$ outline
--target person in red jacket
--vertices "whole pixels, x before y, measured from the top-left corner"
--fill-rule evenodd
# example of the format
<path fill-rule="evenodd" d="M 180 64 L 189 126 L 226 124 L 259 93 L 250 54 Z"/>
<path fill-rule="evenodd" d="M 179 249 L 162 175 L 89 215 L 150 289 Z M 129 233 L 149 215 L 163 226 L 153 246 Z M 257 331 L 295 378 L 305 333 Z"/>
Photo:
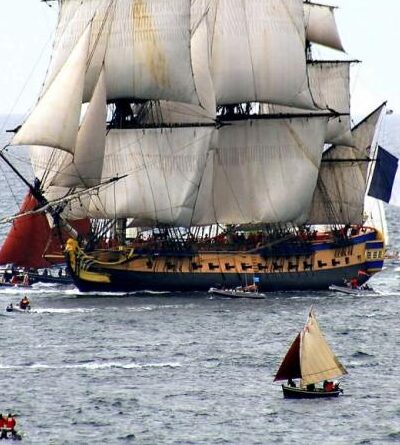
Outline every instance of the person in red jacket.
<path fill-rule="evenodd" d="M 350 285 L 351 283 L 351 288 L 354 289 L 358 289 L 359 285 L 357 277 L 353 277 L 351 280 Z"/>
<path fill-rule="evenodd" d="M 334 388 L 334 383 L 331 381 L 329 381 L 325 380 L 323 384 L 323 387 L 326 392 L 329 392 L 334 391 L 335 387 Z"/>
<path fill-rule="evenodd" d="M 1 413 L 0 414 L 0 439 L 7 439 L 6 420 Z"/>
<path fill-rule="evenodd" d="M 13 414 L 9 413 L 7 418 L 5 421 L 7 432 L 11 432 L 12 436 L 15 436 L 16 432 L 15 429 L 16 423 L 15 418 L 11 415 Z"/>

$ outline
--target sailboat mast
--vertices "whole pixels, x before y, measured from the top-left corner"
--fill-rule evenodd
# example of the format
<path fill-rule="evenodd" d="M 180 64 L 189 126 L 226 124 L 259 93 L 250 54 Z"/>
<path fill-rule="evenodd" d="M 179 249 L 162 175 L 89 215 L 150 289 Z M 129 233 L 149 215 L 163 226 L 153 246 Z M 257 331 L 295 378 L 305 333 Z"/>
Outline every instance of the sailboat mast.
<path fill-rule="evenodd" d="M 4 161 L 13 171 L 28 187 L 30 191 L 33 196 L 38 202 L 40 206 L 44 206 L 48 204 L 47 199 L 43 195 L 40 190 L 40 182 L 36 177 L 35 181 L 35 185 L 32 185 L 18 170 L 7 158 L 1 150 L 0 152 L 0 156 Z M 60 212 L 58 208 L 54 208 L 49 205 L 48 210 L 49 214 L 51 215 L 56 226 L 63 229 L 76 239 L 78 237 L 78 233 L 69 223 L 64 220 L 60 218 Z"/>
<path fill-rule="evenodd" d="M 13 171 L 22 181 L 26 184 L 33 195 L 39 202 L 44 199 L 43 197 L 36 189 L 19 171 L 7 158 L 4 154 L 3 151 L 0 151 L 0 156 L 3 160 Z"/>

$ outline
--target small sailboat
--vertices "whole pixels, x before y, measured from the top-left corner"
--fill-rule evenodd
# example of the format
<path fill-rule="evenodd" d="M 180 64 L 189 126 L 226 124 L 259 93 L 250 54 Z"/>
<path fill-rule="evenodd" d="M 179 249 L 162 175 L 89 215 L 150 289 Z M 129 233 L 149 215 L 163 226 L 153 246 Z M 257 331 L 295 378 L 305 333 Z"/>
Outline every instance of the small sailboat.
<path fill-rule="evenodd" d="M 221 287 L 211 287 L 208 292 L 216 296 L 222 297 L 233 298 L 238 298 L 261 299 L 266 299 L 266 294 L 259 292 L 259 288 L 258 285 L 259 281 L 259 277 L 253 276 L 253 283 L 249 284 L 247 282 L 247 274 L 245 274 L 245 285 L 238 286 L 233 288 Z"/>
<path fill-rule="evenodd" d="M 285 398 L 315 398 L 336 397 L 343 392 L 338 383 L 335 383 L 331 380 L 347 374 L 346 370 L 335 355 L 326 341 L 317 321 L 313 309 L 311 309 L 305 326 L 298 334 L 284 357 L 282 362 L 275 376 L 274 381 L 288 380 L 288 384 L 282 384 L 283 394 Z M 301 379 L 298 386 L 293 379 Z M 324 384 L 320 387 L 314 386 L 322 381 Z"/>

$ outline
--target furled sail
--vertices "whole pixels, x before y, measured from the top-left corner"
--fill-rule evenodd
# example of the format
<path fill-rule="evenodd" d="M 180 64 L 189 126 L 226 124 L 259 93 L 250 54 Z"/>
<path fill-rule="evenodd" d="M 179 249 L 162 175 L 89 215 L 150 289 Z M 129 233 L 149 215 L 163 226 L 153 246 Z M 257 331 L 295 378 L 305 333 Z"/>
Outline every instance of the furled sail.
<path fill-rule="evenodd" d="M 334 15 L 335 7 L 307 2 L 304 3 L 304 9 L 306 24 L 306 37 L 309 41 L 329 47 L 340 51 L 344 51 L 338 31 Z"/>
<path fill-rule="evenodd" d="M 221 105 L 255 101 L 301 107 L 311 109 L 315 108 L 309 91 L 305 57 L 305 34 L 303 4 L 303 0 L 288 0 L 284 2 L 280 0 L 219 0 L 214 2 L 214 8 L 210 8 L 210 28 L 212 35 L 211 69 L 217 104 Z"/>
<path fill-rule="evenodd" d="M 79 0 L 61 0 L 60 5 L 59 21 L 57 29 L 53 57 L 47 82 L 50 82 L 63 65 L 89 22 L 93 22 L 90 40 L 90 56 L 86 78 L 83 100 L 87 102 L 91 97 L 104 62 L 106 77 L 107 100 L 125 98 L 148 99 L 163 99 L 198 104 L 200 103 L 196 90 L 191 57 L 191 0 L 120 0 L 116 1 L 104 0 L 83 1 Z"/>
<path fill-rule="evenodd" d="M 347 371 L 337 358 L 326 341 L 316 319 L 313 311 L 311 311 L 305 327 L 301 333 L 300 348 L 301 385 L 302 386 L 336 378 L 341 376 L 347 374 Z"/>
<path fill-rule="evenodd" d="M 150 102 L 147 104 L 146 111 L 142 118 L 142 123 L 144 126 L 149 125 L 159 126 L 166 125 L 190 125 L 197 126 L 206 125 L 215 126 L 215 118 L 202 108 L 194 105 L 168 101 L 160 101 L 158 102 Z"/>
<path fill-rule="evenodd" d="M 352 129 L 352 147 L 339 145 L 330 147 L 323 155 L 321 167 L 310 213 L 307 222 L 311 224 L 362 224 L 364 215 L 364 199 L 367 186 L 370 151 L 376 141 L 378 125 L 386 104 L 383 104 Z"/>

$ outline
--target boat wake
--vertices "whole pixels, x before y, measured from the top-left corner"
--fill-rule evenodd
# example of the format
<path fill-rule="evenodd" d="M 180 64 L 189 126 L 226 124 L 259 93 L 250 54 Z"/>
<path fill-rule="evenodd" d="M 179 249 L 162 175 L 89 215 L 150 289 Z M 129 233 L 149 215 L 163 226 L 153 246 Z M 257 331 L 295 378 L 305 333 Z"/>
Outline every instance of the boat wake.
<path fill-rule="evenodd" d="M 94 312 L 99 309 L 93 308 L 39 308 L 37 309 L 31 309 L 30 311 L 31 313 L 46 314 L 64 314 L 83 313 L 89 313 Z"/>
<path fill-rule="evenodd" d="M 4 365 L 0 364 L 0 369 L 14 369 L 12 370 L 29 369 L 35 370 L 42 369 L 44 370 L 49 369 L 80 369 L 97 370 L 118 368 L 119 369 L 134 369 L 157 368 L 178 368 L 182 366 L 180 363 L 176 362 L 146 363 L 139 363 L 112 361 L 111 361 L 105 363 L 95 362 L 76 363 L 70 364 L 51 365 L 39 363 L 30 363 L 19 365 Z"/>

